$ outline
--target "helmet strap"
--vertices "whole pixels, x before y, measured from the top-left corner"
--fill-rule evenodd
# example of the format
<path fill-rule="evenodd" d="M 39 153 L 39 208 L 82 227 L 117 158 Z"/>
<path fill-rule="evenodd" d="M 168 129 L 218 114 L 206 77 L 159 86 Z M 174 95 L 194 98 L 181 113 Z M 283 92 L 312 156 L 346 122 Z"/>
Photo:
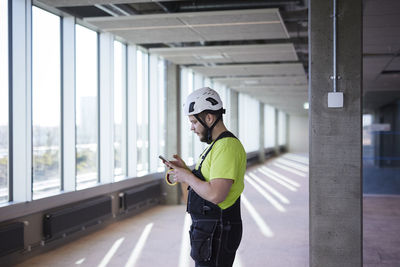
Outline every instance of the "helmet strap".
<path fill-rule="evenodd" d="M 222 114 L 219 115 L 216 120 L 211 126 L 212 127 L 208 127 L 206 123 L 197 115 L 199 114 L 194 114 L 195 118 L 207 129 L 207 137 L 206 141 L 208 145 L 209 144 L 212 142 L 212 131 L 216 125 L 222 117 Z"/>

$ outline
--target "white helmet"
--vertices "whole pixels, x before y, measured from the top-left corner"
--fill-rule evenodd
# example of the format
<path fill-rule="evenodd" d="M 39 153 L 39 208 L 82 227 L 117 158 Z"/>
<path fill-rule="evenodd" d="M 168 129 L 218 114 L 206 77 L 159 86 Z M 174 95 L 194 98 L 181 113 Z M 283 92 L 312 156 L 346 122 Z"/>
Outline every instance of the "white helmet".
<path fill-rule="evenodd" d="M 221 99 L 216 91 L 208 87 L 204 87 L 194 91 L 188 96 L 185 104 L 184 105 L 184 109 L 185 115 L 193 115 L 201 113 L 202 111 L 209 110 L 214 111 L 221 110 L 223 107 Z"/>

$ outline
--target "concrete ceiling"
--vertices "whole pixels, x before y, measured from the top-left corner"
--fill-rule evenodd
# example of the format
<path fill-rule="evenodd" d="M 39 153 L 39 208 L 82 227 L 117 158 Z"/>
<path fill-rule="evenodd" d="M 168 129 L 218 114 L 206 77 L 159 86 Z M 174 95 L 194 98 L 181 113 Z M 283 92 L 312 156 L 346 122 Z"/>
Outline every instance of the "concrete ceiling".
<path fill-rule="evenodd" d="M 174 63 L 186 66 L 211 77 L 214 82 L 222 83 L 235 90 L 251 94 L 263 102 L 271 104 L 290 113 L 306 114 L 301 105 L 308 98 L 304 90 L 307 86 L 308 55 L 308 12 L 306 0 L 276 0 L 272 1 L 258 0 L 231 0 L 223 1 L 201 0 L 192 1 L 152 0 L 36 0 L 42 3 L 54 7 L 86 21 L 102 31 L 109 31 L 121 37 L 130 43 L 138 44 Z M 400 0 L 363 0 L 363 80 L 364 104 L 365 113 L 371 111 L 389 103 L 400 100 Z M 292 89 L 297 86 L 304 88 L 298 91 Z M 303 71 L 299 70 L 302 64 Z"/>
<path fill-rule="evenodd" d="M 284 110 L 289 113 L 293 113 L 305 115 L 307 111 L 303 109 L 303 105 L 307 100 L 307 79 L 302 63 L 283 63 L 286 62 L 297 62 L 298 58 L 292 43 L 285 43 L 283 44 L 248 45 L 200 47 L 156 48 L 148 50 L 152 53 L 155 53 L 176 64 L 190 65 L 192 70 L 195 72 L 211 78 L 215 82 L 223 84 L 233 90 L 250 95 L 264 102 Z M 284 97 L 284 102 L 277 99 Z M 251 62 L 253 64 L 239 64 Z M 285 101 L 289 103 L 289 105 L 285 105 Z M 265 62 L 274 62 L 270 63 L 265 64 Z"/>
<path fill-rule="evenodd" d="M 293 43 L 287 43 L 267 44 L 225 45 L 151 48 L 149 52 L 154 53 L 176 64 L 190 66 L 193 71 L 210 78 L 226 78 L 218 82 L 230 86 L 230 79 L 241 78 L 247 78 L 246 87 L 231 87 L 231 89 L 251 95 L 256 98 L 274 105 L 278 108 L 287 112 L 306 115 L 303 105 L 307 100 L 307 90 L 294 92 L 288 89 L 292 85 L 307 83 L 306 75 L 302 64 L 298 63 L 298 59 Z M 132 43 L 143 44 L 189 42 L 222 41 L 251 40 L 288 39 L 289 35 L 282 20 L 278 9 L 249 9 L 243 10 L 215 11 L 116 17 L 87 18 L 86 21 L 104 30 L 119 36 Z M 265 93 L 270 87 L 262 88 L 264 84 L 258 84 L 256 88 L 252 88 L 251 82 L 254 82 L 254 75 L 259 79 L 270 78 L 286 83 L 287 87 L 281 87 L 277 90 L 270 90 L 267 99 Z M 285 101 L 291 103 L 285 106 Z M 279 100 L 283 97 L 284 101 Z M 290 111 L 287 106 L 291 107 Z"/>
<path fill-rule="evenodd" d="M 300 63 L 282 63 L 278 64 L 240 64 L 228 65 L 206 66 L 192 67 L 193 71 L 200 73 L 205 76 L 213 78 L 215 77 L 219 78 L 226 77 L 267 76 L 273 76 L 277 77 L 279 76 L 283 79 L 287 76 L 300 76 L 305 74 L 303 67 Z"/>
<path fill-rule="evenodd" d="M 259 77 L 244 77 L 222 78 L 213 78 L 213 81 L 225 84 L 229 87 L 235 88 L 238 87 L 243 87 L 251 85 L 252 86 L 268 86 L 291 85 L 295 86 L 298 85 L 307 85 L 307 78 L 304 74 L 299 76 L 285 76 L 284 78 L 279 76 Z"/>
<path fill-rule="evenodd" d="M 242 1 L 236 0 L 222 1 L 200 0 L 195 1 L 145 0 L 37 0 L 40 2 L 71 14 L 86 21 L 103 31 L 108 31 L 121 37 L 130 43 L 138 44 L 174 63 L 184 65 L 211 77 L 216 82 L 224 84 L 236 90 L 248 93 L 267 103 L 276 103 L 276 107 L 292 113 L 306 114 L 302 107 L 294 111 L 293 106 L 301 107 L 306 98 L 306 92 L 301 98 L 293 93 L 293 100 L 287 96 L 293 86 L 307 86 L 308 53 L 307 34 L 308 21 L 307 12 L 307 0 L 277 0 L 273 1 L 251 0 Z M 363 76 L 364 110 L 373 110 L 399 99 L 400 79 L 400 2 L 396 0 L 363 0 Z M 271 86 L 275 86 L 280 89 L 271 92 Z M 296 64 L 304 66 L 302 72 Z M 268 94 L 267 98 L 261 94 Z"/>
<path fill-rule="evenodd" d="M 86 18 L 87 22 L 96 26 L 104 31 L 110 32 L 125 39 L 129 42 L 137 44 L 162 43 L 185 42 L 194 42 L 236 40 L 280 39 L 289 38 L 284 25 L 277 9 L 255 9 L 251 10 L 216 11 L 206 12 L 199 12 L 147 15 L 135 16 Z"/>
<path fill-rule="evenodd" d="M 298 59 L 294 46 L 290 43 L 284 43 L 280 44 L 247 45 L 223 46 L 201 46 L 183 47 L 161 48 L 153 48 L 149 49 L 150 53 L 158 54 L 165 59 L 177 64 L 186 65 L 195 65 L 211 63 L 237 63 L 260 62 L 294 61 L 297 61 Z"/>

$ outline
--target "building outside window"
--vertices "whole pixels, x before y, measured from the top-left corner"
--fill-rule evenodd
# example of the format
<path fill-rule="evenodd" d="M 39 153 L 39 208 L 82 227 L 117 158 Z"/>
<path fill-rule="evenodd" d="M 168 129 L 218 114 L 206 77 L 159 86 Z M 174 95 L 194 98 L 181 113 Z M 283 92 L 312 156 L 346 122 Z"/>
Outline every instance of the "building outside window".
<path fill-rule="evenodd" d="M 149 172 L 149 105 L 149 101 L 148 68 L 148 54 L 145 53 L 137 49 L 137 176 L 143 176 Z"/>
<path fill-rule="evenodd" d="M 9 143 L 8 139 L 9 131 L 8 121 L 9 111 L 9 86 L 8 77 L 9 73 L 8 68 L 8 0 L 0 0 L 0 203 L 9 202 Z"/>
<path fill-rule="evenodd" d="M 94 185 L 98 183 L 98 40 L 98 34 L 94 31 L 79 25 L 76 25 L 76 92 L 76 179 L 77 189 L 83 189 Z"/>
<path fill-rule="evenodd" d="M 118 41 L 114 41 L 114 140 L 113 144 L 114 150 L 114 171 L 115 181 L 121 180 L 126 177 L 127 163 L 126 149 L 127 145 L 126 134 L 126 68 L 126 46 Z"/>
<path fill-rule="evenodd" d="M 33 174 L 32 185 L 33 199 L 35 199 L 59 192 L 61 189 L 61 155 L 60 151 L 61 107 L 61 73 L 60 56 L 61 52 L 60 35 L 60 17 L 36 7 L 32 7 L 32 128 L 32 150 Z"/>

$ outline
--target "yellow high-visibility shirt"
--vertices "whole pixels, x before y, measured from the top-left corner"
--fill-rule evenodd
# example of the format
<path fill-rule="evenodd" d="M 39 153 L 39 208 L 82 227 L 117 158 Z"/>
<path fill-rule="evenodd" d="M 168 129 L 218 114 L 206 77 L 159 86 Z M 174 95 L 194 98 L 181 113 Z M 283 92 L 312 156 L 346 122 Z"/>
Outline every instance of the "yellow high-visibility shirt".
<path fill-rule="evenodd" d="M 246 169 L 246 153 L 241 143 L 237 138 L 229 137 L 224 137 L 226 138 L 219 139 L 213 146 L 211 150 L 207 155 L 202 165 L 201 172 L 207 181 L 218 178 L 231 179 L 234 181 L 228 194 L 225 200 L 217 205 L 222 209 L 225 209 L 233 205 L 243 191 L 244 187 L 244 176 Z M 197 170 L 202 159 L 202 155 L 208 151 L 208 147 L 202 154 L 197 162 L 195 169 Z"/>

